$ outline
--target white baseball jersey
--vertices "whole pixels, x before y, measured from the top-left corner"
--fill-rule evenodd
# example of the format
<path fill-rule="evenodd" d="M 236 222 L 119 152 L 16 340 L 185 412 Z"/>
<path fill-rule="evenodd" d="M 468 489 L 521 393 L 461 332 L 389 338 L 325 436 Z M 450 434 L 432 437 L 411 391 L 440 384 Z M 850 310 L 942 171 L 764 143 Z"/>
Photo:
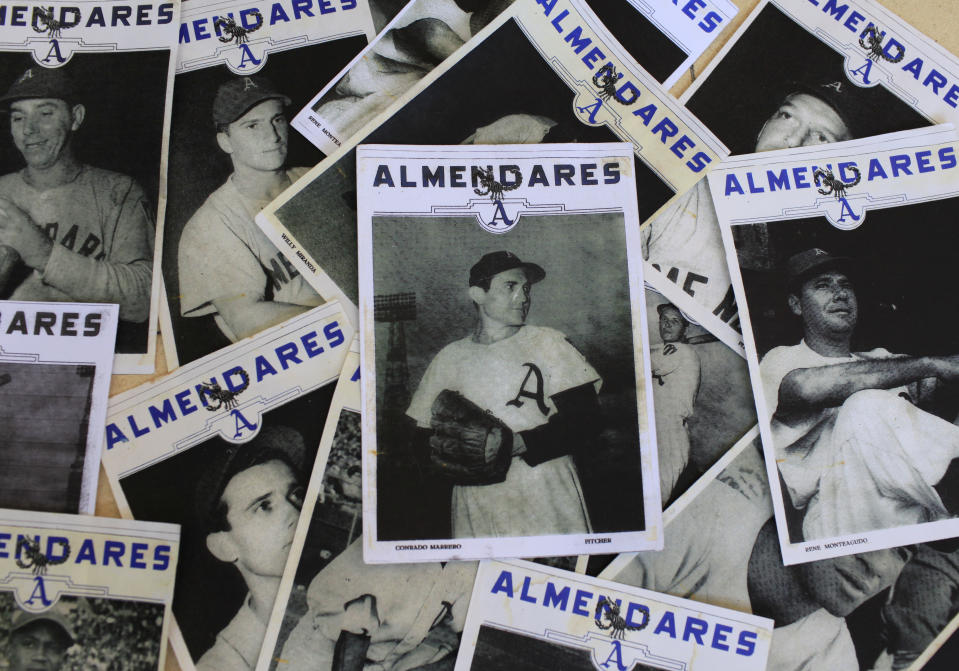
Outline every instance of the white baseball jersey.
<path fill-rule="evenodd" d="M 227 668 L 233 671 L 251 671 L 255 666 L 266 628 L 265 623 L 261 622 L 254 612 L 250 604 L 251 597 L 248 595 L 235 616 L 226 627 L 218 633 L 214 645 L 206 651 L 196 664 L 197 671 L 220 671 Z"/>
<path fill-rule="evenodd" d="M 651 370 L 653 377 L 653 388 L 657 443 L 662 501 L 667 502 L 681 473 L 689 461 L 690 443 L 685 420 L 693 414 L 693 408 L 700 384 L 700 361 L 695 349 L 688 344 L 678 343 L 661 344 L 651 347 Z M 676 348 L 669 354 L 663 353 L 666 347 Z"/>
<path fill-rule="evenodd" d="M 131 177 L 84 164 L 74 179 L 64 184 L 45 189 L 33 187 L 25 179 L 25 170 L 0 177 L 0 197 L 10 200 L 21 209 L 56 243 L 44 269 L 33 271 L 9 296 L 10 300 L 119 303 L 119 319 L 130 322 L 143 322 L 149 318 L 154 246 L 154 223 L 143 191 Z"/>
<path fill-rule="evenodd" d="M 515 432 L 529 430 L 546 423 L 557 410 L 551 397 L 560 392 L 586 384 L 594 384 L 598 392 L 601 382 L 598 373 L 558 330 L 526 325 L 511 337 L 489 344 L 476 343 L 469 337 L 453 342 L 441 350 L 430 364 L 417 389 L 407 413 L 422 427 L 430 427 L 431 405 L 443 389 L 457 391 L 501 420 Z M 453 492 L 453 536 L 460 537 L 516 536 L 587 533 L 590 529 L 586 507 L 575 466 L 570 456 L 559 457 L 532 467 L 518 456 L 513 458 L 504 483 L 479 486 L 455 486 Z"/>
<path fill-rule="evenodd" d="M 187 317 L 214 314 L 219 327 L 232 342 L 237 339 L 225 322 L 217 313 L 213 300 L 239 295 L 310 307 L 320 305 L 323 300 L 254 222 L 254 217 L 270 202 L 251 199 L 236 189 L 231 176 L 222 186 L 210 195 L 185 226 L 179 243 L 178 264 L 182 315 Z M 287 170 L 290 180 L 295 181 L 306 172 L 306 167 Z"/>
<path fill-rule="evenodd" d="M 736 314 L 723 309 L 731 283 L 717 216 L 706 179 L 703 179 L 644 227 L 643 238 L 646 259 L 704 307 L 730 322 Z"/>

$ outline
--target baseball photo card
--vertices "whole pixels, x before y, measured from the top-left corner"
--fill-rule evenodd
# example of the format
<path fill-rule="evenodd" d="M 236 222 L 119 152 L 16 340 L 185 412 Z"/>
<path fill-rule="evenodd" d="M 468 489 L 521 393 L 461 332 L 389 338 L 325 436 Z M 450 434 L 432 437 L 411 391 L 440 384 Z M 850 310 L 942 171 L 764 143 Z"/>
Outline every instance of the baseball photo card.
<path fill-rule="evenodd" d="M 256 669 L 306 671 L 337 668 L 335 660 L 358 659 L 387 668 L 451 668 L 458 649 L 477 566 L 471 562 L 375 565 L 362 562 L 362 505 L 359 346 L 354 340 L 335 391 L 298 526 Z"/>
<path fill-rule="evenodd" d="M 163 339 L 169 369 L 193 361 L 320 304 L 332 296 L 318 294 L 255 225 L 253 219 L 259 210 L 319 161 L 323 155 L 290 128 L 288 118 L 314 94 L 318 83 L 325 83 L 345 66 L 374 34 L 367 0 L 267 1 L 192 0 L 184 5 L 170 140 L 169 203 L 162 267 L 170 318 Z"/>
<path fill-rule="evenodd" d="M 158 520 L 182 525 L 183 535 L 173 611 L 175 619 L 171 642 L 183 670 L 245 668 L 255 664 L 289 551 L 332 395 L 355 331 L 337 305 L 331 302 L 178 370 L 156 381 L 112 398 L 107 421 L 103 465 L 122 516 L 129 518 Z"/>
<path fill-rule="evenodd" d="M 733 155 L 859 139 L 941 123 L 959 121 L 959 59 L 872 0 L 763 0 L 710 64 L 679 99 L 704 124 Z M 729 278 L 714 208 L 706 181 L 678 197 L 644 225 L 644 253 L 646 259 L 734 331 L 741 331 L 737 306 Z"/>
<path fill-rule="evenodd" d="M 514 0 L 500 0 L 478 3 L 473 0 L 461 0 L 439 3 L 428 0 L 412 0 L 343 72 L 332 80 L 294 118 L 292 125 L 327 155 L 332 153 L 434 68 L 439 65 L 511 4 Z M 591 8 L 605 27 L 623 46 L 638 64 L 665 88 L 669 88 L 695 61 L 739 10 L 730 0 L 709 0 L 656 6 L 632 0 L 615 0 L 607 3 L 593 3 Z"/>
<path fill-rule="evenodd" d="M 944 330 L 915 328 L 930 311 L 951 314 L 952 243 L 957 209 L 956 135 L 951 125 L 914 132 L 854 153 L 826 145 L 733 161 L 710 183 L 730 261 L 730 270 L 742 312 L 745 341 L 784 561 L 790 564 L 959 536 L 954 459 L 959 456 L 959 431 L 954 423 L 959 412 L 953 338 Z"/>
<path fill-rule="evenodd" d="M 0 662 L 10 671 L 45 669 L 68 671 L 115 668 L 163 671 L 165 664 L 172 597 L 179 550 L 180 529 L 177 525 L 82 516 L 0 509 L 0 635 L 5 644 L 0 650 Z"/>
<path fill-rule="evenodd" d="M 0 309 L 0 402 L 3 408 L 4 439 L 0 447 L 0 506 L 49 512 L 90 514 L 94 512 L 109 388 L 118 318 L 117 305 L 1 301 Z"/>
<path fill-rule="evenodd" d="M 47 0 L 10 5 L 5 19 L 0 22 L 0 111 L 4 119 L 0 140 L 0 299 L 43 302 L 118 303 L 114 373 L 153 373 L 160 297 L 159 256 L 166 206 L 167 152 L 180 4 L 172 1 L 82 3 Z M 38 129 L 39 119 L 55 121 Z"/>
<path fill-rule="evenodd" d="M 662 547 L 659 494 L 646 322 L 630 144 L 506 146 L 499 147 L 362 145 L 358 150 L 361 357 L 363 398 L 364 558 L 370 563 L 513 557 L 570 556 Z"/>
<path fill-rule="evenodd" d="M 355 146 L 361 143 L 392 144 L 490 144 L 631 142 L 638 158 L 632 178 L 642 196 L 639 205 L 641 219 L 652 214 L 673 196 L 693 186 L 723 155 L 708 138 L 709 133 L 653 80 L 615 40 L 581 0 L 564 0 L 541 4 L 531 0 L 516 0 L 454 55 L 417 82 L 387 110 L 263 210 L 256 220 L 264 233 L 318 292 L 355 305 L 358 299 L 356 244 L 356 197 Z"/>
<path fill-rule="evenodd" d="M 774 628 L 770 619 L 587 576 L 575 574 L 527 562 L 493 560 L 480 562 L 455 671 L 498 669 L 576 671 L 687 669 L 691 671 L 732 668 L 746 670 L 765 670 Z"/>

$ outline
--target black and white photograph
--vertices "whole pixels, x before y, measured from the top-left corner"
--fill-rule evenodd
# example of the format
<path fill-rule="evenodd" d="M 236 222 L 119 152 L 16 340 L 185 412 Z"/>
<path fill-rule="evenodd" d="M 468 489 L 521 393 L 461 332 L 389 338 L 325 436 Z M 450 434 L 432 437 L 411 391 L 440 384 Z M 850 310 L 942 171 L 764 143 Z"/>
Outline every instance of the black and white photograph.
<path fill-rule="evenodd" d="M 634 192 L 629 178 L 629 144 L 596 146 L 554 145 L 547 151 L 522 145 L 491 148 L 363 146 L 359 154 L 361 200 L 360 251 L 370 279 L 362 287 L 361 310 L 369 336 L 364 364 L 364 473 L 376 487 L 364 500 L 365 531 L 376 545 L 367 549 L 368 562 L 380 551 L 392 561 L 422 561 L 423 551 L 476 558 L 492 550 L 536 556 L 589 554 L 588 536 L 601 535 L 610 543 L 647 542 L 659 511 L 658 488 L 644 454 L 651 454 L 652 439 L 641 435 L 649 424 L 649 374 L 643 339 L 645 312 L 639 295 L 638 232 L 629 202 Z M 499 200 L 478 196 L 483 188 L 397 189 L 378 184 L 389 174 L 420 175 L 421 170 L 481 172 L 494 160 L 513 182 Z M 585 169 L 584 185 L 535 188 L 520 183 L 556 166 Z M 455 539 L 456 543 L 416 544 L 424 539 Z M 606 171 L 605 185 L 593 176 Z M 442 215 L 415 214 L 426 209 Z M 548 207 L 557 214 L 537 214 Z"/>
<path fill-rule="evenodd" d="M 0 350 L 0 405 L 2 409 L 4 438 L 0 446 L 0 460 L 5 466 L 0 472 L 0 507 L 52 512 L 93 514 L 103 439 L 102 425 L 107 412 L 107 398 L 114 359 L 114 343 L 118 320 L 116 306 L 68 303 L 41 303 L 4 301 L 0 310 L 0 332 L 4 333 Z"/>
<path fill-rule="evenodd" d="M 949 311 L 955 301 L 948 291 L 957 197 L 950 176 L 956 165 L 955 134 L 945 128 L 899 138 L 905 148 L 897 151 L 894 142 L 875 146 L 872 151 L 846 152 L 840 147 L 807 148 L 796 154 L 745 159 L 722 168 L 710 181 L 731 262 L 730 268 L 742 312 L 750 372 L 771 479 L 784 558 L 789 564 L 855 552 L 959 536 L 953 461 L 959 454 L 959 401 L 953 340 L 941 329 L 915 328 L 928 312 Z M 758 179 L 777 176 L 782 165 L 795 166 L 796 190 L 770 192 Z M 751 184 L 749 197 L 736 187 L 740 178 Z M 804 181 L 807 172 L 820 186 Z M 901 235 L 906 222 L 912 235 Z M 916 170 L 901 169 L 915 162 Z"/>
<path fill-rule="evenodd" d="M 779 548 L 761 444 L 752 431 L 696 486 L 667 511 L 664 530 L 670 539 L 664 552 L 623 554 L 600 574 L 602 578 L 771 618 L 776 622 L 767 669 L 773 671 L 844 669 L 867 671 L 887 671 L 907 668 L 959 611 L 952 597 L 957 587 L 959 554 L 954 544 L 917 544 L 784 567 Z"/>
<path fill-rule="evenodd" d="M 253 669 L 292 541 L 332 391 L 329 385 L 262 416 L 258 434 L 247 442 L 233 444 L 216 437 L 120 481 L 133 517 L 181 524 L 182 538 L 173 614 L 198 671 L 218 671 L 224 669 Z"/>
<path fill-rule="evenodd" d="M 367 35 L 325 19 L 304 25 L 278 23 L 251 31 L 247 41 L 213 54 L 218 41 L 196 42 L 182 48 L 175 86 L 170 149 L 169 201 L 162 264 L 172 332 L 164 341 L 170 369 L 193 361 L 323 303 L 328 297 L 320 296 L 255 225 L 252 217 L 322 158 L 322 154 L 289 126 L 291 116 L 314 95 L 316 82 L 330 79 L 367 45 Z M 282 30 L 303 32 L 303 40 L 284 40 L 285 50 L 265 54 L 239 69 L 234 52 L 264 47 L 255 44 Z M 184 9 L 184 19 L 210 23 L 217 10 L 214 3 L 192 5 Z M 259 17 L 270 16 L 270 4 L 264 3 Z M 308 62 L 311 76 L 303 77 L 302 68 Z"/>
<path fill-rule="evenodd" d="M 5 663 L 4 669 L 10 671 L 88 671 L 94 669 L 114 669 L 118 671 L 153 671 L 159 669 L 165 604 L 100 598 L 61 596 L 55 605 L 41 612 L 30 612 L 19 607 L 10 592 L 0 592 L 0 637 L 3 647 L 0 657 Z"/>
<path fill-rule="evenodd" d="M 158 301 L 153 295 L 154 249 L 166 162 L 162 153 L 171 63 L 171 48 L 127 52 L 74 54 L 68 63 L 54 69 L 38 63 L 30 53 L 0 52 L 0 108 L 5 123 L 0 133 L 0 246 L 4 260 L 0 275 L 0 298 L 11 300 L 117 303 L 121 309 L 116 342 L 116 372 L 152 372 Z M 137 81 L 138 96 L 129 96 L 128 82 Z"/>
<path fill-rule="evenodd" d="M 720 341 L 691 317 L 647 284 L 646 293 L 653 397 L 656 421 L 657 449 L 659 461 L 660 491 L 664 509 L 683 493 L 757 422 L 746 362 L 742 356 Z"/>
<path fill-rule="evenodd" d="M 360 470 L 361 462 L 360 390 L 357 375 L 359 350 L 348 356 L 334 397 L 303 513 L 291 551 L 257 668 L 299 671 L 375 668 L 439 671 L 452 668 L 458 650 L 477 564 L 464 562 L 417 564 L 369 565 L 363 562 Z"/>
<path fill-rule="evenodd" d="M 684 669 L 691 671 L 734 668 L 744 671 L 765 669 L 774 624 L 771 620 L 689 600 L 517 560 L 480 562 L 456 671 L 484 670 L 562 671 Z"/>

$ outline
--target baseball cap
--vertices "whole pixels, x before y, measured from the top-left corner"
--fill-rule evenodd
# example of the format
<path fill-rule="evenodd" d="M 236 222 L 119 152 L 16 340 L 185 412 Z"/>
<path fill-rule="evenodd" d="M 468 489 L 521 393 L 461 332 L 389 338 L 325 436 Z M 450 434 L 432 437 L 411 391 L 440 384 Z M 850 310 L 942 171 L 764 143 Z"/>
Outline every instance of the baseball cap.
<path fill-rule="evenodd" d="M 284 106 L 291 105 L 291 99 L 278 91 L 267 78 L 259 76 L 242 76 L 230 80 L 221 85 L 217 91 L 213 105 L 213 120 L 216 125 L 232 123 L 256 105 L 266 100 L 275 99 L 281 100 Z"/>
<path fill-rule="evenodd" d="M 469 286 L 475 286 L 484 280 L 489 279 L 502 272 L 516 268 L 525 268 L 530 283 L 536 283 L 545 278 L 546 272 L 538 265 L 521 261 L 516 255 L 508 251 L 498 251 L 486 254 L 470 269 Z"/>
<path fill-rule="evenodd" d="M 0 100 L 0 105 L 5 106 L 17 100 L 32 98 L 53 98 L 71 102 L 75 102 L 78 92 L 78 87 L 65 68 L 46 68 L 39 66 L 31 66 L 16 79 Z"/>
<path fill-rule="evenodd" d="M 205 531 L 211 529 L 215 524 L 217 511 L 223 492 L 230 481 L 235 475 L 252 467 L 276 459 L 283 461 L 291 467 L 295 473 L 302 473 L 305 467 L 306 452 L 303 438 L 297 430 L 286 426 L 263 426 L 255 437 L 245 443 L 231 445 L 216 454 L 197 483 L 196 496 L 196 510 L 198 518 Z"/>
<path fill-rule="evenodd" d="M 656 306 L 658 314 L 661 318 L 664 310 L 670 308 L 679 312 L 683 319 L 689 321 L 685 314 L 682 310 L 672 303 L 667 302 L 665 303 L 661 303 Z"/>
<path fill-rule="evenodd" d="M 45 611 L 36 613 L 24 611 L 19 609 L 15 610 L 12 616 L 12 622 L 11 633 L 15 632 L 24 628 L 33 623 L 41 621 L 47 621 L 59 626 L 65 635 L 70 639 L 71 643 L 77 640 L 75 632 L 67 617 L 69 606 L 62 601 L 58 601 L 54 606 Z"/>
<path fill-rule="evenodd" d="M 840 269 L 848 273 L 855 262 L 850 257 L 835 256 L 820 248 L 811 248 L 793 255 L 786 261 L 786 270 L 787 284 L 790 288 L 795 287 L 798 283 L 811 275 L 833 269 Z"/>

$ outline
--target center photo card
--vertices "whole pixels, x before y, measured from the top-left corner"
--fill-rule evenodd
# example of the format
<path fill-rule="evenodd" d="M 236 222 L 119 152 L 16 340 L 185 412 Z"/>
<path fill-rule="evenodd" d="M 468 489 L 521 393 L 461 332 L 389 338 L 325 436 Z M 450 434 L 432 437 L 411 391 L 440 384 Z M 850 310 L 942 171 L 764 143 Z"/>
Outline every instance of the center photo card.
<path fill-rule="evenodd" d="M 959 470 L 959 373 L 956 369 L 956 342 L 947 330 L 919 327 L 929 314 L 950 314 L 958 307 L 951 289 L 957 204 L 957 137 L 952 125 L 876 139 L 874 147 L 851 150 L 840 144 L 745 156 L 726 163 L 710 181 L 743 320 L 745 342 L 783 559 L 787 565 L 959 536 L 956 474 Z"/>
<path fill-rule="evenodd" d="M 662 548 L 661 513 L 644 300 L 632 146 L 616 144 L 476 147 L 360 146 L 357 155 L 359 227 L 364 496 L 364 558 L 369 562 L 414 562 L 497 557 L 564 556 Z"/>

